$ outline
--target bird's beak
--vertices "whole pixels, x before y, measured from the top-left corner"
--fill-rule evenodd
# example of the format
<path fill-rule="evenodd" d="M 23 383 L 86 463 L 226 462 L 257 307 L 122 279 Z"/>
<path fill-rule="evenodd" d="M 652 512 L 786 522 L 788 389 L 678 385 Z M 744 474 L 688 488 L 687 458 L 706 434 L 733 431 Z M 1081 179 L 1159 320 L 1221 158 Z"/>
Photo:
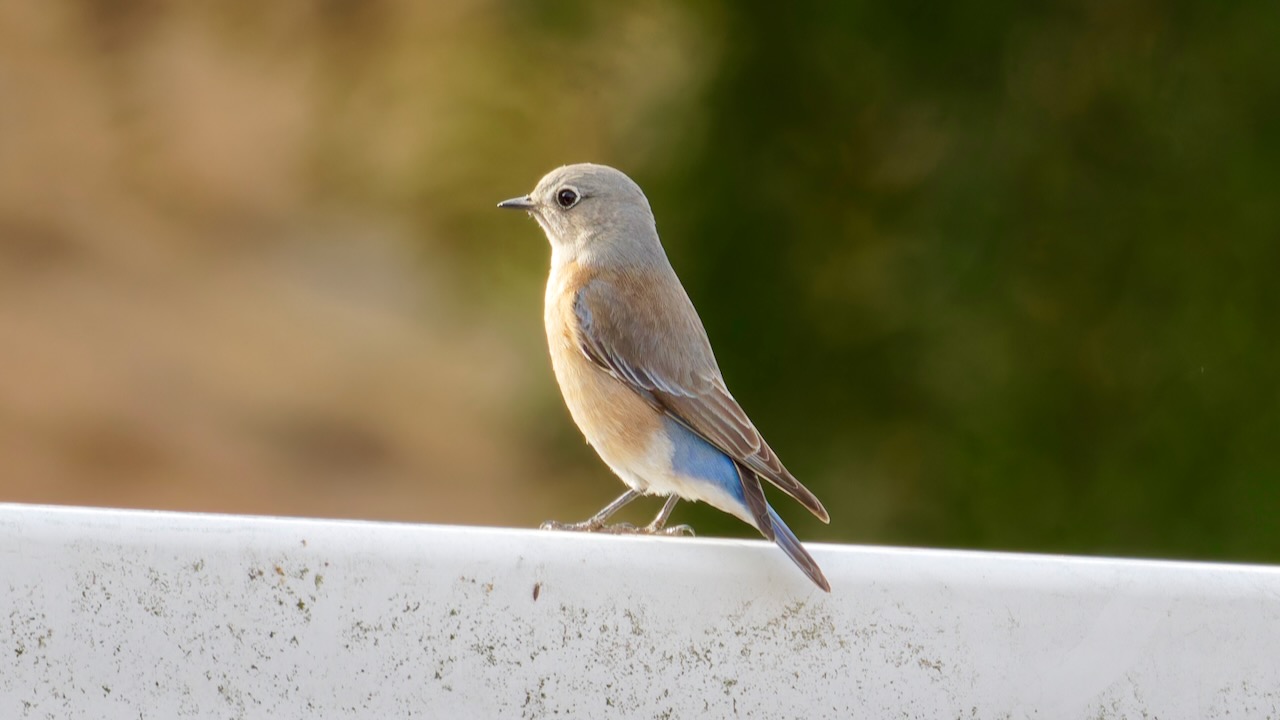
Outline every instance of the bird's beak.
<path fill-rule="evenodd" d="M 535 204 L 529 196 L 523 196 L 502 201 L 496 205 L 498 208 L 523 210 L 530 211 L 534 210 Z"/>

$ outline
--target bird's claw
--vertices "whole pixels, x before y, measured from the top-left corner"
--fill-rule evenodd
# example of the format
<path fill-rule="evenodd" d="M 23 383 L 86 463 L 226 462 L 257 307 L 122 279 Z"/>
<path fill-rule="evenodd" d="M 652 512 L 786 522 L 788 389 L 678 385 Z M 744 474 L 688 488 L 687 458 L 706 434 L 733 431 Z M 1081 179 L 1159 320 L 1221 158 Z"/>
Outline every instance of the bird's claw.
<path fill-rule="evenodd" d="M 639 528 L 629 523 L 619 523 L 611 525 L 607 525 L 600 528 L 599 532 L 610 534 L 624 535 L 631 534 L 639 534 L 643 532 L 643 528 Z"/>
<path fill-rule="evenodd" d="M 694 530 L 688 525 L 680 525 L 668 527 L 656 527 L 652 525 L 641 527 L 628 523 L 620 523 L 609 525 L 587 521 L 575 523 L 564 523 L 556 521 L 547 521 L 540 524 L 540 529 L 558 531 L 583 532 L 593 532 L 606 534 L 627 535 L 695 536 Z"/>
<path fill-rule="evenodd" d="M 547 521 L 541 524 L 540 529 L 558 531 L 581 532 L 592 532 L 608 534 L 635 534 L 643 531 L 628 523 L 621 523 L 609 525 L 589 520 L 575 523 L 563 523 L 556 521 Z"/>
<path fill-rule="evenodd" d="M 589 521 L 573 523 L 564 523 L 552 520 L 543 522 L 539 528 L 543 530 L 579 532 L 593 532 L 599 530 L 603 525 Z"/>
<path fill-rule="evenodd" d="M 645 533 L 650 534 L 668 536 L 677 537 L 675 536 L 694 537 L 695 533 L 692 527 L 686 524 L 662 528 L 654 527 L 650 526 L 645 528 Z"/>

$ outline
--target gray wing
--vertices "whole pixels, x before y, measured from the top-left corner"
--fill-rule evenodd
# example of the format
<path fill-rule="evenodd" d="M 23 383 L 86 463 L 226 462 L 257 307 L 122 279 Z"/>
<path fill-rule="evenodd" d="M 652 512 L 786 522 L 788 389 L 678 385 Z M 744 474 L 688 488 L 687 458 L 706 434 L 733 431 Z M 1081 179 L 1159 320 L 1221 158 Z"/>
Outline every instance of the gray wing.
<path fill-rule="evenodd" d="M 725 386 L 699 318 L 681 287 L 657 283 L 623 294 L 609 280 L 595 279 L 584 285 L 575 296 L 573 307 L 577 322 L 577 341 L 585 356 L 636 392 L 657 409 L 676 420 L 739 463 L 748 502 L 758 520 L 766 513 L 758 479 L 746 477 L 757 474 L 789 494 L 825 523 L 830 517 L 819 500 L 786 470 Z M 636 308 L 635 298 L 651 297 L 665 286 L 675 295 Z"/>

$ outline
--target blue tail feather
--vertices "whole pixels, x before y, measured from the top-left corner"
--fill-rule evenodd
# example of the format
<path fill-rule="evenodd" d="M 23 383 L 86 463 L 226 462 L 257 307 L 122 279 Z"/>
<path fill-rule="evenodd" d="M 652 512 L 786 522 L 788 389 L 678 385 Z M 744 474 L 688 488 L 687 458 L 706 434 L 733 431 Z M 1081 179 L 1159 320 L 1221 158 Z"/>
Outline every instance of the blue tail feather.
<path fill-rule="evenodd" d="M 775 535 L 775 542 L 812 581 L 826 592 L 830 592 L 830 586 L 822 571 L 813 558 L 804 548 L 798 539 L 770 506 L 768 513 Z"/>

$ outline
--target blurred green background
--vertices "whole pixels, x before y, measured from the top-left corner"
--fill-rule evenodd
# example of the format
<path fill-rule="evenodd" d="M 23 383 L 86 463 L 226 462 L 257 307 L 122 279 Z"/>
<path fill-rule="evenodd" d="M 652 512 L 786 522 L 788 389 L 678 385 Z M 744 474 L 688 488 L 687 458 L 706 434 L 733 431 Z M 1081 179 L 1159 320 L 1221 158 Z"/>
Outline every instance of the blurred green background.
<path fill-rule="evenodd" d="M 1280 4 L 1272 2 L 816 3 L 792 5 L 644 0 L 622 7 L 589 2 L 229 2 L 171 5 L 129 1 L 13 3 L 0 7 L 0 500 L 525 526 L 589 516 L 623 489 L 572 428 L 547 363 L 540 313 L 549 249 L 534 222 L 493 208 L 559 164 L 591 160 L 621 167 L 648 191 L 666 247 L 703 317 L 729 385 L 789 467 L 825 501 L 834 521 L 826 527 L 775 494 L 800 537 L 815 540 L 1280 562 L 1280 290 Z M 746 534 L 740 522 L 686 503 L 675 516 L 706 534 Z M 658 501 L 628 510 L 628 519 L 647 520 Z"/>

